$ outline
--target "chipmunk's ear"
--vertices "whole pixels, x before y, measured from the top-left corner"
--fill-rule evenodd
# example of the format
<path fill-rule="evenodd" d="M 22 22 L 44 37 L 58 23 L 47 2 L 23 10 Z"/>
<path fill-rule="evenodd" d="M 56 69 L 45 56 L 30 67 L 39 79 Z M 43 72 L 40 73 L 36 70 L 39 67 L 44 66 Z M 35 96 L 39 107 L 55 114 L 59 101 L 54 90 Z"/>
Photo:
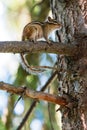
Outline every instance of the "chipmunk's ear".
<path fill-rule="evenodd" d="M 48 21 L 51 21 L 52 20 L 50 16 L 48 16 Z"/>

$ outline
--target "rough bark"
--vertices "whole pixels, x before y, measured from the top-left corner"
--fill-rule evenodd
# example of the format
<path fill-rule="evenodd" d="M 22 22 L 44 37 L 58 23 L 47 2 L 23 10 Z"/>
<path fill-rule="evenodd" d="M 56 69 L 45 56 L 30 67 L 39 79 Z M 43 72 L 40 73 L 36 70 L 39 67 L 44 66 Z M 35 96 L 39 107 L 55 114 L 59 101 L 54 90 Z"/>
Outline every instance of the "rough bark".
<path fill-rule="evenodd" d="M 15 94 L 17 94 L 21 96 L 24 95 L 26 97 L 32 98 L 38 100 L 43 100 L 53 103 L 58 104 L 62 106 L 68 105 L 67 104 L 67 103 L 66 99 L 63 98 L 56 95 L 49 94 L 45 93 L 32 90 L 26 87 L 18 87 L 18 88 L 13 86 L 13 85 L 8 84 L 1 82 L 0 83 L 0 88 L 1 90 L 5 90 L 10 93 Z"/>
<path fill-rule="evenodd" d="M 48 46 L 47 42 L 40 41 L 35 43 L 31 42 L 15 41 L 6 41 L 4 42 L 0 42 L 0 52 L 7 53 L 29 53 L 27 52 L 32 53 L 40 53 L 44 52 L 49 53 L 62 54 L 69 55 L 71 56 L 76 55 L 78 47 L 77 49 L 77 46 L 73 45 L 66 45 L 59 43 L 56 44 L 56 42 L 54 43 L 53 41 L 50 46 L 49 44 Z M 78 44 L 77 42 L 76 44 Z"/>
<path fill-rule="evenodd" d="M 60 68 L 60 72 L 58 72 L 58 86 L 60 94 L 60 95 L 65 96 L 64 92 L 65 93 L 66 93 L 70 96 L 72 104 L 71 102 L 69 105 L 69 110 L 68 110 L 65 108 L 62 109 L 62 129 L 65 130 L 87 130 L 87 96 L 86 98 L 87 92 L 87 80 L 86 82 L 87 74 L 87 59 L 85 56 L 85 52 L 83 52 L 83 58 L 81 53 L 83 50 L 82 45 L 85 49 L 85 44 L 81 41 L 85 38 L 83 37 L 87 37 L 87 27 L 86 29 L 87 23 L 87 0 L 51 0 L 51 7 L 53 15 L 53 17 L 62 23 L 63 27 L 61 31 L 57 32 L 57 40 L 62 43 L 67 44 L 72 44 L 72 41 L 76 41 L 74 40 L 78 39 L 79 43 L 80 50 L 78 49 L 79 53 L 80 52 L 79 55 L 73 58 L 69 57 L 65 57 L 64 55 L 59 55 L 58 58 L 58 68 Z M 77 103 L 77 105 L 75 105 L 74 101 L 78 102 Z"/>

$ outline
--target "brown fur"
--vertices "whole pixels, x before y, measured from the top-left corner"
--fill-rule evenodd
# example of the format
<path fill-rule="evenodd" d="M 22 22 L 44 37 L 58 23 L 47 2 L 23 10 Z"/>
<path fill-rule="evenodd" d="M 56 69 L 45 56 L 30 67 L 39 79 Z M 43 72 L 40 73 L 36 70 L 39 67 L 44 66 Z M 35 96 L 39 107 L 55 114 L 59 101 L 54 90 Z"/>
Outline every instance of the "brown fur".
<path fill-rule="evenodd" d="M 24 27 L 22 37 L 22 41 L 29 40 L 29 41 L 33 41 L 34 42 L 43 37 L 44 39 L 45 37 L 45 39 L 48 43 L 50 46 L 50 42 L 48 38 L 50 33 L 54 31 L 54 30 L 58 30 L 63 26 L 55 20 L 50 18 L 51 17 L 48 17 L 48 21 L 44 22 L 40 23 L 42 22 L 33 22 L 29 23 Z M 22 62 L 22 65 L 25 70 L 29 73 L 33 73 L 42 72 L 44 71 L 41 69 L 37 69 L 32 66 L 33 67 L 30 66 L 25 58 L 24 54 L 20 54 Z"/>
<path fill-rule="evenodd" d="M 34 41 L 35 43 L 36 40 L 41 38 L 44 37 L 49 44 L 49 40 L 48 37 L 51 32 L 55 30 L 57 30 L 61 28 L 61 24 L 59 23 L 56 22 L 58 21 L 54 21 L 56 20 L 49 18 L 51 17 L 48 17 L 48 21 L 42 23 L 38 22 L 32 22 L 26 25 L 23 30 L 22 40 L 24 41 L 25 40 Z"/>

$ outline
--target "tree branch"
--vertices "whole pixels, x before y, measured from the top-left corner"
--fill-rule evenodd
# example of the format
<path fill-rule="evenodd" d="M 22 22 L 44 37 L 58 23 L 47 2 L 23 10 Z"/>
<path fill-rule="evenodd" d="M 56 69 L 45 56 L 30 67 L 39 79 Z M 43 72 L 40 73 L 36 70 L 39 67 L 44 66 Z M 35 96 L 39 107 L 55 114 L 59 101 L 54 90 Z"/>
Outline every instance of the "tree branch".
<path fill-rule="evenodd" d="M 35 42 L 37 43 L 30 42 L 26 41 L 28 42 L 22 41 L 5 41 L 3 42 L 4 41 L 0 42 L 0 52 L 7 53 L 26 53 L 24 52 L 28 53 L 26 52 L 33 53 L 39 53 L 44 52 L 49 53 L 62 54 L 72 56 L 76 54 L 77 50 L 77 46 L 69 44 L 65 44 L 54 42 L 50 43 L 52 44 L 50 45 L 49 46 L 47 42 L 39 41 Z"/>
<path fill-rule="evenodd" d="M 43 100 L 57 104 L 62 105 L 66 105 L 67 103 L 65 99 L 61 97 L 46 93 L 35 91 L 30 89 L 26 87 L 15 87 L 12 85 L 1 82 L 0 83 L 0 89 L 3 90 L 7 90 L 5 91 L 9 92 L 13 94 L 17 94 L 21 95 L 24 94 L 25 96 L 26 97 L 27 97 L 39 100 Z"/>
<path fill-rule="evenodd" d="M 27 120 L 31 113 L 35 107 L 37 103 L 37 100 L 33 101 L 30 107 L 26 113 L 20 124 L 17 129 L 17 130 L 21 130 L 23 126 Z M 52 83 L 55 78 L 57 74 L 57 71 L 55 71 L 47 81 L 43 87 L 42 87 L 40 91 L 43 91 L 41 92 L 45 91 L 46 88 Z"/>

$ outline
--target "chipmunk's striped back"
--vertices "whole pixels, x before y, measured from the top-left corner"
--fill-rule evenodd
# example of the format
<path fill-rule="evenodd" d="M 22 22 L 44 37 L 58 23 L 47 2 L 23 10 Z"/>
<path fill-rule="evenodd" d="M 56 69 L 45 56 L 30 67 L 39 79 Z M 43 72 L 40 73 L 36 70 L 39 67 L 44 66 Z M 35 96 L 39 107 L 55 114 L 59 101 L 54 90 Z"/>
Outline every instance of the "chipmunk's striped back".
<path fill-rule="evenodd" d="M 35 44 L 35 40 L 36 41 L 41 38 L 45 38 L 45 39 L 50 46 L 51 42 L 49 39 L 49 36 L 51 32 L 58 30 L 60 30 L 62 26 L 61 24 L 54 19 L 53 19 L 50 17 L 48 17 L 48 20 L 44 22 L 33 22 L 29 23 L 24 27 L 22 37 L 22 41 L 26 41 L 25 40 L 29 41 L 33 41 Z M 32 66 L 29 65 L 26 59 L 24 54 L 20 54 L 22 62 L 22 65 L 25 70 L 29 73 L 34 73 L 43 72 L 44 70 L 44 66 L 43 69 L 39 67 L 36 67 L 36 68 Z M 51 69 L 53 68 L 51 67 L 47 67 Z M 45 68 L 47 68 L 46 66 Z"/>

